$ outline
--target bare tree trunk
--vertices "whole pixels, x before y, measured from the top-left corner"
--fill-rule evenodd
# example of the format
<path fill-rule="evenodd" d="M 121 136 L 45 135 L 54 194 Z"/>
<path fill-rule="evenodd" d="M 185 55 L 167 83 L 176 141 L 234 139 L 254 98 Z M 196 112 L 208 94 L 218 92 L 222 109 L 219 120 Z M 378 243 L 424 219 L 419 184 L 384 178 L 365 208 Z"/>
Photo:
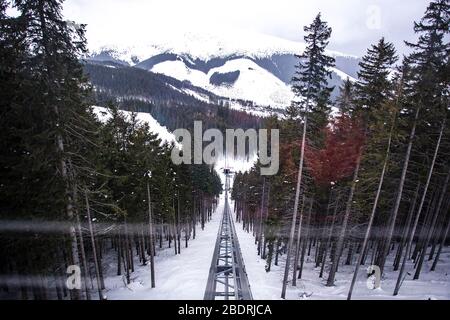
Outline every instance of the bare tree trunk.
<path fill-rule="evenodd" d="M 323 276 L 324 269 L 326 262 L 328 252 L 328 248 L 330 245 L 332 238 L 332 236 L 334 229 L 335 222 L 337 214 L 340 197 L 339 194 L 336 197 L 336 202 L 335 207 L 333 211 L 333 215 L 329 233 L 327 240 L 325 244 L 325 248 L 323 253 L 321 269 L 320 272 L 319 277 L 322 278 Z"/>
<path fill-rule="evenodd" d="M 321 264 L 323 256 L 323 254 L 325 250 L 325 246 L 326 240 L 325 242 L 326 235 L 327 221 L 326 219 L 329 215 L 331 205 L 332 197 L 332 196 L 331 191 L 328 197 L 328 203 L 326 213 L 326 217 L 324 220 L 322 233 L 319 238 L 316 250 L 315 263 L 316 261 L 315 267 L 317 268 Z"/>
<path fill-rule="evenodd" d="M 265 221 L 267 221 L 268 215 L 268 210 L 270 202 L 270 195 L 271 189 L 271 185 L 269 182 L 267 189 L 267 197 L 266 195 L 267 200 L 266 202 L 264 216 L 263 216 Z M 264 241 L 263 242 L 262 255 L 262 259 L 266 259 L 266 255 L 267 239 L 265 235 L 265 232 L 263 232 Z M 265 227 L 265 225 L 263 225 L 263 230 Z M 272 249 L 273 251 L 273 248 Z"/>
<path fill-rule="evenodd" d="M 187 216 L 186 215 L 185 222 L 185 248 L 188 248 L 188 242 L 191 230 L 190 224 L 189 224 Z"/>
<path fill-rule="evenodd" d="M 434 231 L 438 216 L 441 209 L 444 198 L 444 196 L 448 194 L 446 193 L 449 180 L 450 176 L 450 170 L 443 185 L 442 191 L 433 219 L 429 228 L 428 233 L 422 247 L 422 249 L 414 277 L 413 279 L 415 280 L 419 279 L 420 274 L 422 266 L 426 253 L 430 239 L 431 239 L 432 233 Z"/>
<path fill-rule="evenodd" d="M 416 190 L 414 197 L 414 199 L 409 212 L 405 226 L 405 228 L 402 239 L 399 245 L 397 256 L 396 258 L 397 260 L 394 265 L 394 271 L 397 271 L 399 267 L 405 243 L 408 238 L 411 225 L 417 203 L 417 200 L 420 188 L 420 183 L 419 183 Z"/>
<path fill-rule="evenodd" d="M 291 224 L 291 228 L 287 248 L 287 253 L 286 262 L 283 280 L 281 298 L 285 300 L 286 294 L 286 290 L 288 279 L 290 265 L 291 253 L 292 246 L 295 233 L 295 229 L 297 218 L 301 188 L 303 173 L 304 162 L 305 150 L 306 138 L 308 117 L 306 111 L 304 117 L 303 129 L 302 140 L 300 161 L 299 168 L 295 199 L 294 210 Z M 309 101 L 305 104 L 308 105 Z"/>
<path fill-rule="evenodd" d="M 384 247 L 381 248 L 381 257 L 379 265 L 382 274 L 383 272 L 387 254 L 388 255 L 390 243 L 394 232 L 395 224 L 399 209 L 402 198 L 404 186 L 412 148 L 413 142 L 415 136 L 416 128 L 420 111 L 420 107 L 418 107 L 416 111 L 414 122 L 410 134 L 406 155 L 402 171 L 399 187 L 397 194 L 396 201 L 393 210 L 390 227 L 388 227 L 388 231 Z"/>
<path fill-rule="evenodd" d="M 369 220 L 364 239 L 360 252 L 358 260 L 353 276 L 347 299 L 347 300 L 351 300 L 353 290 L 361 264 L 362 264 L 364 256 L 370 235 L 372 228 L 373 223 L 378 206 L 379 199 L 380 197 L 386 171 L 389 160 L 392 141 L 392 137 L 394 126 L 394 122 L 391 128 L 384 162 L 379 182 L 377 191 Z"/>
<path fill-rule="evenodd" d="M 430 183 L 434 168 L 436 160 L 438 154 L 443 133 L 445 126 L 445 119 L 442 124 L 438 140 L 436 146 L 434 156 L 429 171 L 427 180 L 425 186 L 420 204 L 413 227 L 411 232 L 406 251 L 405 256 L 403 260 L 401 269 L 399 274 L 394 292 L 395 297 L 398 293 L 401 285 L 407 257 L 407 255 L 411 248 L 415 233 L 421 214 L 426 197 L 428 189 Z"/>
<path fill-rule="evenodd" d="M 258 231 L 258 237 L 257 235 L 258 243 L 258 255 L 261 255 L 262 241 L 263 232 L 262 228 L 263 224 L 264 210 L 265 193 L 266 189 L 266 180 L 264 177 L 263 181 L 263 185 L 262 198 L 261 202 L 260 215 Z"/>
<path fill-rule="evenodd" d="M 430 200 L 427 206 L 423 223 L 421 227 L 417 232 L 418 235 L 416 244 L 413 253 L 412 258 L 415 263 L 415 268 L 417 267 L 418 257 L 422 251 L 422 249 L 428 230 L 427 226 L 431 224 L 431 222 L 437 200 L 439 193 L 435 190 L 431 194 Z"/>
<path fill-rule="evenodd" d="M 434 260 L 431 268 L 430 271 L 435 271 L 437 263 L 438 263 L 439 259 L 442 249 L 444 246 L 449 232 L 450 226 L 450 218 L 446 228 L 440 243 L 439 246 L 438 250 L 436 254 L 435 260 Z"/>
<path fill-rule="evenodd" d="M 154 264 L 154 260 L 155 252 L 154 254 L 153 235 L 153 228 L 152 213 L 151 200 L 150 187 L 148 181 L 147 183 L 147 189 L 148 205 L 149 225 L 150 248 L 150 259 L 151 279 L 151 287 L 155 289 L 155 275 Z"/>
<path fill-rule="evenodd" d="M 122 274 L 121 268 L 122 262 L 121 263 L 122 257 L 122 247 L 121 236 L 120 234 L 121 230 L 119 230 L 118 241 L 117 246 L 118 256 L 117 273 L 118 276 Z"/>
<path fill-rule="evenodd" d="M 130 284 L 130 277 L 131 263 L 130 254 L 129 235 L 126 217 L 124 219 L 124 231 L 125 231 L 124 235 L 125 239 L 124 248 L 125 253 L 124 257 L 126 262 L 125 264 L 126 274 L 127 284 Z"/>
<path fill-rule="evenodd" d="M 87 282 L 88 276 L 88 270 L 86 256 L 85 252 L 84 243 L 81 226 L 79 216 L 77 212 L 76 217 L 80 242 L 80 246 L 82 262 L 83 267 L 84 279 L 83 279 L 86 297 L 86 300 L 91 300 L 91 298 Z"/>
<path fill-rule="evenodd" d="M 146 242 L 145 239 L 144 228 L 145 230 L 145 225 L 142 223 L 140 227 L 140 234 L 138 237 L 140 245 L 140 253 L 143 267 L 144 266 L 147 264 L 147 263 L 145 247 Z"/>
<path fill-rule="evenodd" d="M 334 286 L 334 282 L 335 276 L 338 266 L 340 257 L 343 247 L 348 221 L 350 216 L 353 199 L 357 183 L 362 153 L 362 148 L 359 153 L 355 170 L 352 184 L 349 197 L 347 203 L 342 228 L 341 226 L 341 231 L 336 248 L 336 252 L 333 259 L 329 276 L 327 282 L 326 286 Z"/>
<path fill-rule="evenodd" d="M 307 243 L 309 235 L 309 231 L 308 228 L 310 227 L 311 223 L 311 217 L 314 201 L 313 197 L 310 201 L 310 205 L 308 213 L 308 225 L 305 233 L 304 240 L 302 248 L 300 267 L 298 278 L 299 279 L 303 278 L 302 277 L 302 274 L 304 262 L 304 258 L 305 256 Z"/>
<path fill-rule="evenodd" d="M 178 250 L 178 254 L 181 254 L 181 235 L 180 218 L 181 214 L 180 203 L 180 199 L 178 195 L 178 203 L 177 207 L 178 207 L 177 213 L 176 230 L 177 234 Z M 209 212 L 208 213 L 208 222 L 209 220 Z M 209 211 L 209 206 L 208 205 L 208 209 Z"/>
<path fill-rule="evenodd" d="M 93 254 L 95 268 L 96 272 L 97 284 L 99 299 L 102 300 L 104 299 L 102 292 L 102 287 L 100 279 L 100 274 L 98 261 L 94 234 L 92 225 L 92 221 L 90 211 L 89 201 L 88 198 L 87 191 L 85 191 L 86 211 L 87 212 L 88 224 L 90 232 L 91 242 Z"/>
<path fill-rule="evenodd" d="M 297 239 L 295 249 L 294 264 L 293 273 L 292 286 L 296 286 L 297 274 L 298 265 L 301 241 L 301 237 L 302 231 L 301 233 L 303 218 L 303 214 L 305 203 L 305 196 L 303 195 L 302 199 L 302 203 L 300 211 L 300 218 L 297 235 Z"/>

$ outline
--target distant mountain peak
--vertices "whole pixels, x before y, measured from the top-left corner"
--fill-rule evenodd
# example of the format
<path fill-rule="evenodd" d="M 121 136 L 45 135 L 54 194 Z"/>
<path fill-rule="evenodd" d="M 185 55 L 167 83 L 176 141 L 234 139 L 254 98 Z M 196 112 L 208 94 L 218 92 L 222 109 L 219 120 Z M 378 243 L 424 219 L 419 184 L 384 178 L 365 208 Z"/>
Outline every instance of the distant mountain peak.
<path fill-rule="evenodd" d="M 180 81 L 187 81 L 194 86 L 201 88 L 219 96 L 234 100 L 249 101 L 261 106 L 268 106 L 283 108 L 289 105 L 294 97 L 290 85 L 298 60 L 294 55 L 301 54 L 305 49 L 305 44 L 268 35 L 257 33 L 228 29 L 220 31 L 182 32 L 171 33 L 167 32 L 150 34 L 147 40 L 139 44 L 126 44 L 102 45 L 92 51 L 91 60 L 116 63 L 135 67 L 174 78 Z M 354 81 L 358 67 L 359 58 L 334 51 L 328 51 L 328 54 L 336 58 L 336 68 L 331 69 L 333 76 L 329 84 L 335 87 L 334 96 L 337 95 L 339 86 L 348 78 Z"/>
<path fill-rule="evenodd" d="M 275 54 L 301 54 L 305 48 L 305 43 L 285 39 L 269 35 L 241 30 L 236 30 L 228 29 L 226 30 L 175 32 L 170 32 L 149 34 L 148 38 L 139 43 L 131 43 L 127 41 L 121 43 L 109 44 L 98 44 L 90 46 L 92 54 L 99 54 L 103 52 L 109 52 L 115 59 L 124 61 L 132 65 L 158 54 L 171 53 L 188 56 L 194 59 L 200 59 L 206 61 L 215 58 L 224 58 L 236 55 L 240 55 L 255 58 L 263 58 L 271 56 Z M 351 57 L 356 58 L 356 57 L 335 51 L 330 50 L 329 54 L 333 56 Z"/>

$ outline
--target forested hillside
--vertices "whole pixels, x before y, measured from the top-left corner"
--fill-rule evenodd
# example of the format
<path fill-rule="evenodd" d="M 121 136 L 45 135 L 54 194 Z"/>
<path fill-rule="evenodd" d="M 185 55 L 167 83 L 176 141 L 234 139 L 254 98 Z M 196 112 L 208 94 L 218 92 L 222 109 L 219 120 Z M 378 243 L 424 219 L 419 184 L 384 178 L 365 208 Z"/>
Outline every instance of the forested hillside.
<path fill-rule="evenodd" d="M 0 1 L 1 117 L 1 139 L 0 176 L 1 254 L 0 273 L 11 275 L 6 282 L 2 279 L 1 297 L 20 299 L 80 299 L 103 298 L 103 255 L 116 255 L 117 274 L 124 274 L 128 283 L 134 268 L 134 256 L 139 255 L 141 264 L 151 260 L 149 272 L 154 273 L 153 258 L 158 249 L 168 245 L 177 254 L 196 236 L 196 228 L 203 228 L 216 204 L 216 200 L 222 189 L 221 181 L 213 169 L 205 165 L 173 165 L 170 156 L 173 145 L 163 144 L 147 125 L 125 117 L 114 104 L 110 105 L 111 118 L 103 124 L 94 115 L 91 108 L 92 91 L 79 60 L 85 52 L 84 26 L 67 23 L 61 19 L 61 1 L 18 1 L 16 5 L 21 14 L 16 18 L 6 17 L 6 1 Z M 86 277 L 81 290 L 70 288 L 65 285 L 66 271 L 69 265 L 79 266 Z M 96 283 L 97 294 L 88 286 L 88 277 Z"/>
<path fill-rule="evenodd" d="M 332 31 L 319 15 L 310 26 L 305 27 L 307 49 L 299 61 L 293 90 L 304 99 L 287 110 L 285 119 L 272 118 L 267 121 L 267 127 L 281 131 L 281 164 L 279 174 L 269 177 L 259 176 L 260 167 L 256 165 L 250 172 L 237 174 L 234 183 L 235 214 L 247 230 L 252 230 L 258 244 L 258 253 L 266 262 L 267 273 L 283 257 L 286 261 L 282 294 L 284 299 L 287 285 L 297 286 L 297 279 L 302 279 L 302 272 L 306 259 L 314 261 L 318 277 L 326 279 L 326 286 L 334 286 L 341 264 L 353 265 L 355 269 L 353 281 L 348 296 L 350 300 L 357 275 L 361 265 L 377 265 L 382 273 L 387 269 L 398 271 L 398 280 L 394 295 L 398 294 L 406 273 L 413 272 L 413 279 L 419 279 L 426 260 L 434 261 L 431 272 L 435 269 L 448 236 L 450 203 L 448 197 L 450 137 L 448 124 L 449 110 L 449 45 L 448 41 L 450 10 L 448 0 L 437 0 L 430 4 L 423 18 L 413 26 L 418 38 L 417 43 L 408 43 L 413 52 L 402 59 L 397 54 L 394 46 L 383 38 L 369 48 L 361 61 L 356 84 L 346 81 L 336 105 L 340 112 L 330 122 L 329 89 L 326 79 L 335 60 L 324 53 Z M 409 270 L 405 265 L 412 258 L 415 270 Z M 392 257 L 393 265 L 385 262 Z"/>
<path fill-rule="evenodd" d="M 93 95 L 96 102 L 106 106 L 108 102 L 114 101 L 121 109 L 148 112 L 163 125 L 172 130 L 179 128 L 191 128 L 195 120 L 202 121 L 205 128 L 218 128 L 223 130 L 227 128 L 259 128 L 262 123 L 261 118 L 243 111 L 231 109 L 229 100 L 215 95 L 205 90 L 194 86 L 187 82 L 183 82 L 163 75 L 150 72 L 138 68 L 108 63 L 107 65 L 86 63 L 84 69 L 94 87 Z M 245 100 L 238 103 L 245 105 Z"/>

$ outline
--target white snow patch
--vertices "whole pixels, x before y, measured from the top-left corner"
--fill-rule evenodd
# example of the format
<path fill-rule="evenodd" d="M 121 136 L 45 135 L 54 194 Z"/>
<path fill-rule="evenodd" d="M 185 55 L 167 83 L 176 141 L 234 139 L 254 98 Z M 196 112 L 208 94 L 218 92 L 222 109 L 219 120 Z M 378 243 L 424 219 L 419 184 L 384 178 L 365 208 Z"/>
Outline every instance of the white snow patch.
<path fill-rule="evenodd" d="M 201 101 L 208 103 L 210 102 L 210 100 L 208 96 L 204 95 L 201 94 L 189 89 L 185 89 L 182 91 L 187 94 L 192 96 L 198 100 Z"/>
<path fill-rule="evenodd" d="M 164 126 L 163 126 L 155 119 L 149 113 L 137 112 L 136 115 L 137 120 L 144 123 L 147 123 L 150 129 L 150 131 L 158 135 L 158 136 L 162 141 L 163 144 L 165 142 L 170 143 L 174 142 L 176 146 L 179 146 L 175 139 L 175 136 Z M 106 122 L 112 116 L 107 108 L 97 106 L 93 106 L 93 112 L 101 122 Z M 123 114 L 128 118 L 132 117 L 131 116 L 132 112 L 126 111 L 119 111 Z"/>
<path fill-rule="evenodd" d="M 289 105 L 294 97 L 291 87 L 272 74 L 258 65 L 250 59 L 242 58 L 227 61 L 223 66 L 211 69 L 208 73 L 192 69 L 187 66 L 181 61 L 165 61 L 154 66 L 150 71 L 175 78 L 182 81 L 188 81 L 192 84 L 214 93 L 217 95 L 234 99 L 238 99 L 252 101 L 259 105 L 268 105 L 276 107 L 285 107 Z M 231 85 L 224 85 L 218 86 L 211 84 L 209 80 L 215 72 L 223 74 L 240 70 L 239 78 Z"/>
<path fill-rule="evenodd" d="M 346 81 L 348 79 L 353 83 L 357 82 L 358 80 L 355 78 L 340 70 L 334 67 L 330 69 L 330 70 L 336 74 L 344 81 Z"/>

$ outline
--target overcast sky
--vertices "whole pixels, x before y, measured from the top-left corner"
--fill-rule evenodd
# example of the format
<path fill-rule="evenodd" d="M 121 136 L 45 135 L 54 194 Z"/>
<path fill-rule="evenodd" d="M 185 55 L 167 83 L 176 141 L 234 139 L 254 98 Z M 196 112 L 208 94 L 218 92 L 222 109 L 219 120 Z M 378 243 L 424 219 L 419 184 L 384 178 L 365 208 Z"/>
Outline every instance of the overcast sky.
<path fill-rule="evenodd" d="M 114 0 L 65 0 L 64 13 L 66 18 L 88 24 L 88 40 L 93 44 L 98 41 L 114 43 L 126 39 L 136 41 L 151 39 L 151 34 L 168 29 L 186 31 L 208 29 L 212 26 L 223 27 L 231 26 L 235 28 L 249 30 L 298 41 L 304 39 L 303 26 L 310 23 L 316 14 L 320 11 L 333 30 L 330 49 L 361 56 L 370 44 L 374 43 L 382 36 L 395 44 L 401 54 L 406 50 L 402 40 L 414 40 L 413 21 L 421 18 L 430 0 L 282 0 Z"/>

